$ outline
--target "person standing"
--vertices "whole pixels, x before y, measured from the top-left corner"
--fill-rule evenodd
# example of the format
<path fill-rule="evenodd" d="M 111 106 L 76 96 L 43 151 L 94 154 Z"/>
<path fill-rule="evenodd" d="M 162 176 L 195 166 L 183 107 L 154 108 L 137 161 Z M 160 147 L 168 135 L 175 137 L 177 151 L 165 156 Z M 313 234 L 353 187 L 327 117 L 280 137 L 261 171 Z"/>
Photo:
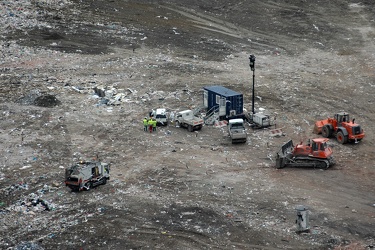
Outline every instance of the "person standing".
<path fill-rule="evenodd" d="M 145 131 L 147 132 L 148 124 L 148 120 L 146 116 L 143 120 L 144 130 Z"/>
<path fill-rule="evenodd" d="M 153 131 L 156 132 L 157 122 L 155 118 L 152 119 L 153 123 Z"/>
<path fill-rule="evenodd" d="M 153 129 L 153 121 L 151 118 L 148 120 L 148 124 L 149 132 L 152 133 Z"/>

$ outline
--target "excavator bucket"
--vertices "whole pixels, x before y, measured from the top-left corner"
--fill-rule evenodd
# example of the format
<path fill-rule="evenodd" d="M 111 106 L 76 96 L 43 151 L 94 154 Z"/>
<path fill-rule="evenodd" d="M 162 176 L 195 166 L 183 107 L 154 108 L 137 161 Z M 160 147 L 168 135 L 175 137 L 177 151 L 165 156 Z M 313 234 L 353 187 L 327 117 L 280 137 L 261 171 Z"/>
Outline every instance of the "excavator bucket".
<path fill-rule="evenodd" d="M 313 133 L 318 134 L 320 134 L 322 131 L 322 127 L 327 124 L 328 124 L 328 119 L 324 119 L 326 120 L 320 120 L 315 122 L 315 124 L 314 128 Z"/>

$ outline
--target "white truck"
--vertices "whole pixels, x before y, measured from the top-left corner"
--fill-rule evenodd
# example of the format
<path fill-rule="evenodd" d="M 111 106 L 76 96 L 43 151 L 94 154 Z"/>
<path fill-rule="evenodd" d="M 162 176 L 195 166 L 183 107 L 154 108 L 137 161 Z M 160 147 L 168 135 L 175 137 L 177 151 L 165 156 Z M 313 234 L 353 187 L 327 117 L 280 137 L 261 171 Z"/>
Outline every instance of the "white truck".
<path fill-rule="evenodd" d="M 154 110 L 151 112 L 151 116 L 155 118 L 156 121 L 158 126 L 164 126 L 168 125 L 168 121 L 166 109 L 162 108 L 157 108 L 159 109 Z"/>
<path fill-rule="evenodd" d="M 192 110 L 184 110 L 186 111 L 181 111 L 176 114 L 175 121 L 176 127 L 185 127 L 187 128 L 189 132 L 191 132 L 195 130 L 199 130 L 203 127 L 204 121 L 203 119 L 197 116 L 195 116 Z"/>
<path fill-rule="evenodd" d="M 110 168 L 109 164 L 96 161 L 91 162 L 85 161 L 81 161 L 66 169 L 65 170 L 65 183 L 68 187 L 74 191 L 88 190 L 94 187 L 102 184 L 104 185 L 110 178 L 110 173 L 109 175 Z"/>
<path fill-rule="evenodd" d="M 241 142 L 243 143 L 247 141 L 247 135 L 246 130 L 244 124 L 244 120 L 239 118 L 235 119 L 230 119 L 227 126 L 228 128 L 228 132 L 231 138 L 233 144 L 234 143 Z"/>

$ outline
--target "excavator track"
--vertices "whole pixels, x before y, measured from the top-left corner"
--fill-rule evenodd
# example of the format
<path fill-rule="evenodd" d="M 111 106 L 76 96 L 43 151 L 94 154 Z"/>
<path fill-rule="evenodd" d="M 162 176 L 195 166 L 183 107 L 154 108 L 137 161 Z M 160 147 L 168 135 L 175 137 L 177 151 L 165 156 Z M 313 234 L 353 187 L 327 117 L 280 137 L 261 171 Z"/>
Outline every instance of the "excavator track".
<path fill-rule="evenodd" d="M 325 159 L 320 159 L 308 157 L 293 157 L 295 158 L 288 159 L 288 163 L 286 163 L 286 166 L 291 167 L 304 167 L 324 169 L 328 169 L 330 165 L 329 161 Z"/>
<path fill-rule="evenodd" d="M 276 167 L 280 169 L 280 168 L 289 167 L 298 167 L 311 168 L 328 169 L 332 164 L 329 160 L 325 159 L 321 159 L 308 157 L 291 157 L 285 156 L 287 157 L 277 157 L 276 162 Z"/>

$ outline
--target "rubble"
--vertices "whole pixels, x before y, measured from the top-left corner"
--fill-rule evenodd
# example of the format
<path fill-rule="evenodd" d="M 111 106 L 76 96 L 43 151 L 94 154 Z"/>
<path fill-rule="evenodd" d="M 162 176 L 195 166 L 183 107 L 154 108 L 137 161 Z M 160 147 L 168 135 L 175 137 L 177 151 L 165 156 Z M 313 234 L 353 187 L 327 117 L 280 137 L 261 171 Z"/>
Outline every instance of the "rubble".
<path fill-rule="evenodd" d="M 49 95 L 44 95 L 36 97 L 33 103 L 35 105 L 43 107 L 53 107 L 58 105 L 61 104 L 61 100 L 60 102 L 56 97 L 57 96 Z"/>
<path fill-rule="evenodd" d="M 370 234 L 374 204 L 371 199 L 373 168 L 371 138 L 373 116 L 367 104 L 373 96 L 373 86 L 366 83 L 373 78 L 372 44 L 365 40 L 372 29 L 366 21 L 367 9 L 356 7 L 361 15 L 361 25 L 344 9 L 330 3 L 327 9 L 342 11 L 345 19 L 334 20 L 338 15 L 318 17 L 316 23 L 326 49 L 314 47 L 315 40 L 309 36 L 317 29 L 300 26 L 305 15 L 317 12 L 312 2 L 307 9 L 303 2 L 292 7 L 307 11 L 297 16 L 283 1 L 275 9 L 260 2 L 252 6 L 252 15 L 243 15 L 248 9 L 244 1 L 223 6 L 224 0 L 214 4 L 192 1 L 189 6 L 173 0 L 166 6 L 149 3 L 140 6 L 133 1 L 117 2 L 95 2 L 95 10 L 84 1 L 52 0 L 1 1 L 0 16 L 1 80 L 0 131 L 0 249 L 109 249 L 161 248 L 168 249 L 254 248 L 297 249 L 302 246 L 313 249 L 353 246 L 374 246 L 374 239 Z M 248 144 L 232 146 L 224 133 L 225 122 L 216 123 L 218 128 L 205 125 L 201 132 L 190 134 L 170 124 L 152 133 L 143 133 L 142 119 L 152 107 L 169 107 L 172 119 L 178 111 L 198 107 L 201 102 L 203 85 L 225 84 L 243 92 L 245 105 L 249 105 L 251 96 L 248 82 L 250 75 L 246 60 L 250 51 L 257 54 L 257 104 L 278 114 L 279 131 L 266 130 L 250 131 Z M 334 149 L 341 161 L 332 171 L 275 171 L 274 154 L 287 135 L 297 140 L 307 138 L 314 120 L 329 113 L 330 109 L 337 106 L 350 109 L 364 117 L 364 127 L 369 128 L 369 140 L 357 148 L 334 144 Z M 102 158 L 117 163 L 107 184 L 83 193 L 71 192 L 64 184 L 64 168 L 83 158 Z M 295 234 L 294 206 L 302 202 L 311 206 L 311 233 Z M 337 102 L 340 94 L 349 91 L 360 110 L 354 110 L 349 101 Z M 257 14 L 272 13 L 273 23 L 267 26 Z M 253 29 L 249 18 L 259 18 L 259 28 Z M 285 17 L 292 19 L 293 25 L 288 26 Z M 290 43 L 289 37 L 294 37 L 298 43 Z M 220 19 L 225 11 L 225 24 Z M 336 39 L 327 34 L 338 34 Z M 345 210 L 339 204 L 348 204 Z"/>
<path fill-rule="evenodd" d="M 31 242 L 21 242 L 20 244 L 16 245 L 14 249 L 17 250 L 44 250 L 44 248 L 35 243 Z"/>

